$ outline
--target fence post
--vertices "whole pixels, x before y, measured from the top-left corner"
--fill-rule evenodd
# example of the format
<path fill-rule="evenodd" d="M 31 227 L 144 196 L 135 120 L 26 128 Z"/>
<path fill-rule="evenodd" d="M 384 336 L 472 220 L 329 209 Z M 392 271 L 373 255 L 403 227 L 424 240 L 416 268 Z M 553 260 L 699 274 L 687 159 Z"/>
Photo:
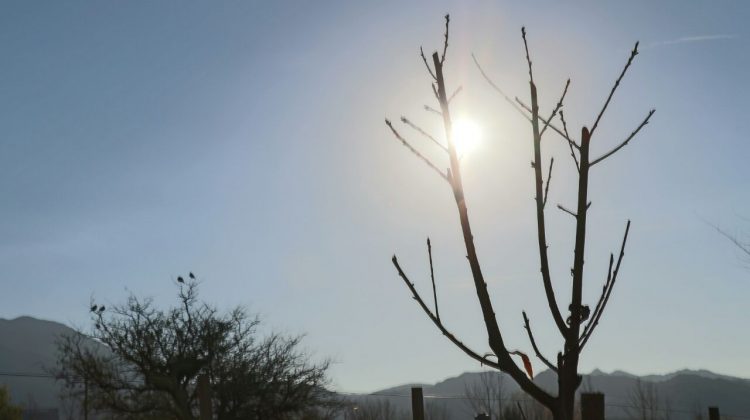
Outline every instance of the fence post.
<path fill-rule="evenodd" d="M 581 393 L 580 396 L 581 412 L 582 420 L 604 420 L 604 415 L 605 411 L 604 404 L 604 393 Z"/>
<path fill-rule="evenodd" d="M 714 406 L 710 406 L 709 408 L 708 406 L 709 416 L 709 420 L 720 420 L 720 417 L 719 408 Z"/>
<path fill-rule="evenodd" d="M 204 374 L 198 375 L 198 382 L 197 380 L 199 402 L 200 420 L 213 420 L 212 410 L 212 406 L 210 384 L 208 375 Z"/>
<path fill-rule="evenodd" d="M 412 409 L 412 416 L 413 420 L 425 420 L 424 417 L 423 391 L 421 387 L 411 387 Z"/>

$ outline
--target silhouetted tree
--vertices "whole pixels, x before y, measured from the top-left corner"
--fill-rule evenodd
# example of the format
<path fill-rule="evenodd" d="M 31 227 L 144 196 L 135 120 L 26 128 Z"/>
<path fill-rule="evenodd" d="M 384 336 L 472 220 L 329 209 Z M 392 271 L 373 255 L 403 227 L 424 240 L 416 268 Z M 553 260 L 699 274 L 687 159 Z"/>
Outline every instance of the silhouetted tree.
<path fill-rule="evenodd" d="M 503 417 L 504 399 L 509 398 L 504 391 L 504 378 L 501 373 L 489 371 L 491 372 L 481 372 L 479 375 L 479 381 L 465 385 L 465 391 L 464 393 L 467 398 L 465 402 L 470 411 L 471 417 L 481 413 L 487 414 L 491 420 L 501 420 Z"/>
<path fill-rule="evenodd" d="M 670 403 L 668 398 L 661 398 L 656 385 L 652 382 L 637 379 L 635 384 L 629 395 L 629 406 L 625 408 L 630 418 L 636 420 L 669 420 L 670 416 Z"/>
<path fill-rule="evenodd" d="M 451 189 L 457 208 L 468 262 L 487 334 L 490 355 L 471 349 L 447 328 L 439 315 L 430 242 L 428 238 L 427 243 L 435 309 L 428 307 L 394 255 L 392 261 L 399 275 L 425 313 L 446 337 L 471 358 L 509 374 L 523 390 L 550 410 L 556 420 L 570 420 L 574 417 L 575 393 L 581 381 L 578 371 L 579 356 L 599 322 L 618 275 L 630 226 L 628 220 L 617 260 L 610 254 L 609 268 L 600 298 L 593 309 L 582 301 L 587 219 L 590 204 L 588 190 L 591 169 L 613 155 L 627 145 L 648 122 L 655 110 L 651 110 L 634 131 L 616 146 L 593 158 L 591 151 L 591 141 L 616 90 L 638 52 L 638 42 L 590 128 L 583 126 L 579 140 L 569 134 L 562 109 L 570 81 L 566 83 L 562 95 L 547 118 L 540 116 L 537 88 L 534 79 L 525 29 L 521 30 L 529 72 L 530 106 L 519 100 L 513 101 L 506 95 L 481 71 L 496 90 L 529 120 L 532 128 L 533 159 L 531 165 L 534 172 L 538 246 L 541 276 L 549 309 L 565 344 L 553 363 L 545 357 L 535 343 L 528 317 L 523 312 L 523 318 L 531 345 L 538 358 L 558 376 L 557 396 L 537 386 L 531 379 L 532 374 L 531 365 L 526 355 L 516 350 L 509 350 L 497 321 L 476 250 L 461 173 L 461 164 L 452 135 L 451 99 L 445 79 L 444 66 L 448 44 L 449 17 L 446 16 L 445 39 L 441 55 L 438 51 L 432 54 L 431 65 L 421 49 L 421 57 L 431 77 L 431 86 L 439 105 L 438 109 L 426 106 L 429 110 L 442 116 L 444 144 L 405 117 L 400 118 L 404 123 L 439 146 L 446 156 L 449 169 L 442 170 L 443 164 L 435 164 L 409 142 L 387 118 L 385 122 L 397 140 L 429 166 Z M 567 307 L 568 315 L 564 316 L 557 304 L 549 266 L 545 213 L 553 163 L 550 157 L 545 185 L 542 157 L 542 137 L 549 129 L 559 135 L 568 146 L 578 175 L 576 205 L 574 211 L 558 205 L 559 209 L 571 215 L 576 223 L 574 257 L 571 270 L 572 290 L 570 303 Z M 521 356 L 525 368 L 520 368 L 513 359 L 513 355 Z M 562 129 L 552 123 L 556 116 L 560 118 Z"/>
<path fill-rule="evenodd" d="M 62 338 L 58 345 L 59 351 L 58 376 L 72 393 L 86 398 L 88 407 L 117 418 L 138 419 L 195 419 L 198 414 L 197 379 L 199 375 L 209 375 L 213 410 L 216 419 L 281 419 L 324 418 L 324 409 L 336 406 L 336 398 L 325 388 L 328 363 L 312 364 L 307 355 L 299 349 L 300 337 L 291 337 L 275 334 L 262 338 L 257 335 L 258 318 L 249 318 L 243 309 L 237 308 L 226 314 L 220 314 L 216 308 L 197 300 L 197 282 L 192 279 L 179 282 L 178 305 L 166 310 L 157 309 L 149 299 L 141 299 L 131 295 L 125 304 L 106 308 L 97 305 L 91 306 L 91 316 L 94 327 L 90 335 L 80 333 Z"/>

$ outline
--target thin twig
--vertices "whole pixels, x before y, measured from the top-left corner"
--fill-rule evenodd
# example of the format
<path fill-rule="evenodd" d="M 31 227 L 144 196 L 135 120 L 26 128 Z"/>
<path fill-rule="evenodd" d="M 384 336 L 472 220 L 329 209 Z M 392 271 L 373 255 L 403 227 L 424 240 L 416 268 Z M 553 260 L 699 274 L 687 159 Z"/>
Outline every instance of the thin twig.
<path fill-rule="evenodd" d="M 616 147 L 598 158 L 594 159 L 590 164 L 590 167 L 602 161 L 615 153 L 628 144 L 646 124 L 647 125 L 651 117 L 655 113 L 655 109 L 652 109 L 638 127 L 621 143 Z"/>
<path fill-rule="evenodd" d="M 574 212 L 566 208 L 559 204 L 557 204 L 557 208 L 567 213 L 576 218 L 579 216 Z"/>
<path fill-rule="evenodd" d="M 434 164 L 428 159 L 424 156 L 406 141 L 396 130 L 393 126 L 390 120 L 386 119 L 385 121 L 386 125 L 390 128 L 396 138 L 401 141 L 402 144 L 414 154 L 422 160 L 445 180 L 449 182 L 447 175 L 443 172 Z"/>
<path fill-rule="evenodd" d="M 392 262 L 397 270 L 399 275 L 410 290 L 414 298 L 422 308 L 427 315 L 442 333 L 461 350 L 470 357 L 480 362 L 496 369 L 500 370 L 499 364 L 491 361 L 480 355 L 468 347 L 459 340 L 449 331 L 444 327 L 442 323 L 430 310 L 426 305 L 419 294 L 416 290 L 413 283 L 411 283 L 401 268 L 395 255 L 392 258 Z"/>
<path fill-rule="evenodd" d="M 463 89 L 463 87 L 462 85 L 458 87 L 454 92 L 448 99 L 449 104 Z"/>
<path fill-rule="evenodd" d="M 544 134 L 550 123 L 554 118 L 559 110 L 561 113 L 564 99 L 567 93 L 570 83 L 570 79 L 568 79 L 565 85 L 564 90 L 557 104 L 553 110 L 551 114 L 541 131 L 540 136 Z"/>
<path fill-rule="evenodd" d="M 440 61 L 441 66 L 444 62 L 446 56 L 448 45 L 449 33 L 449 29 L 450 15 L 446 13 L 445 18 L 445 28 L 444 47 L 443 52 Z"/>
<path fill-rule="evenodd" d="M 532 62 L 530 58 L 527 40 L 526 38 L 526 34 L 525 27 L 521 28 L 522 33 L 522 37 L 523 39 L 526 56 L 527 63 L 528 63 L 530 81 L 533 85 Z"/>
<path fill-rule="evenodd" d="M 575 165 L 578 172 L 579 170 L 580 173 L 580 169 L 577 157 L 576 158 L 572 144 L 568 141 L 568 145 L 570 149 L 571 155 L 574 160 Z M 567 124 L 566 123 L 563 110 L 561 108 L 560 113 L 560 119 L 563 125 L 563 128 L 566 136 L 568 136 Z"/>
<path fill-rule="evenodd" d="M 532 77 L 532 68 L 525 36 L 525 30 L 522 30 L 529 68 L 530 81 L 529 81 L 531 104 L 531 121 L 533 138 L 534 160 L 533 164 L 535 176 L 535 197 L 537 225 L 537 233 L 540 261 L 540 270 L 549 308 L 559 332 L 564 338 L 568 333 L 567 328 L 558 307 L 552 283 L 549 265 L 548 251 L 549 247 L 546 240 L 546 230 L 544 209 L 547 193 L 543 189 L 544 184 L 542 169 L 541 141 L 542 137 L 539 125 L 539 106 L 537 89 Z M 565 91 L 567 93 L 567 84 Z"/>
<path fill-rule="evenodd" d="M 433 291 L 434 303 L 435 311 L 435 315 L 438 320 L 440 320 L 436 291 L 436 287 L 434 273 L 432 255 L 431 246 L 431 242 L 428 236 L 427 241 L 428 253 L 430 269 L 430 274 L 432 283 Z"/>
<path fill-rule="evenodd" d="M 598 324 L 605 307 L 607 303 L 617 278 L 622 260 L 624 256 L 624 251 L 627 240 L 631 222 L 628 220 L 622 242 L 619 256 L 613 272 L 611 270 L 611 264 L 610 262 L 611 281 L 609 281 L 609 287 L 601 302 L 601 305 L 597 304 L 598 310 L 592 317 L 583 334 L 579 340 L 580 343 L 579 348 L 581 351 L 591 336 L 595 328 Z"/>
<path fill-rule="evenodd" d="M 429 73 L 433 79 L 436 79 L 436 77 L 433 71 L 429 65 L 425 55 L 422 47 L 420 45 L 420 55 Z"/>
<path fill-rule="evenodd" d="M 593 321 L 598 315 L 609 291 L 611 286 L 612 280 L 612 272 L 614 261 L 613 253 L 610 256 L 607 278 L 602 288 L 602 292 L 589 321 L 581 334 L 582 337 L 587 335 L 588 331 L 591 327 Z"/>
<path fill-rule="evenodd" d="M 737 237 L 726 232 L 724 230 L 717 226 L 709 223 L 717 232 L 729 240 L 743 252 L 750 256 L 750 244 L 745 243 L 738 239 Z"/>
<path fill-rule="evenodd" d="M 531 119 L 523 109 L 517 104 L 503 91 L 494 82 L 485 72 L 479 63 L 475 55 L 472 52 L 472 57 L 475 64 L 484 78 L 496 92 L 497 92 L 515 109 L 523 116 L 529 121 L 531 121 Z"/>
<path fill-rule="evenodd" d="M 617 79 L 608 96 L 604 104 L 597 117 L 590 130 L 590 135 L 593 136 L 593 134 L 598 125 L 614 94 L 625 74 L 632 63 L 633 60 L 638 53 L 638 48 L 639 42 L 636 42 L 634 47 L 628 60 L 621 73 Z"/>
<path fill-rule="evenodd" d="M 544 357 L 541 353 L 537 346 L 531 330 L 529 320 L 524 310 L 522 313 L 524 320 L 525 328 L 527 331 L 529 339 L 536 354 L 539 359 L 550 369 L 555 372 L 557 372 L 557 368 Z"/>
<path fill-rule="evenodd" d="M 539 116 L 538 118 L 544 123 L 549 125 L 550 129 L 551 128 L 564 139 L 573 147 L 580 150 L 580 146 L 561 130 L 553 124 L 548 120 L 543 117 Z M 518 103 L 527 113 L 532 113 L 532 109 L 517 97 L 513 98 L 517 104 Z"/>
<path fill-rule="evenodd" d="M 426 111 L 434 113 L 440 116 L 442 116 L 442 113 L 439 111 L 433 108 L 428 105 L 424 105 L 424 108 Z"/>
<path fill-rule="evenodd" d="M 546 205 L 551 177 L 552 169 L 554 161 L 554 160 L 553 156 L 550 160 L 550 164 L 549 166 L 547 182 L 546 182 L 544 195 L 542 208 L 543 206 L 543 209 Z"/>
<path fill-rule="evenodd" d="M 406 118 L 407 117 L 402 116 L 401 121 L 432 141 L 436 145 L 446 152 L 449 150 L 442 144 L 420 127 L 415 124 Z"/>

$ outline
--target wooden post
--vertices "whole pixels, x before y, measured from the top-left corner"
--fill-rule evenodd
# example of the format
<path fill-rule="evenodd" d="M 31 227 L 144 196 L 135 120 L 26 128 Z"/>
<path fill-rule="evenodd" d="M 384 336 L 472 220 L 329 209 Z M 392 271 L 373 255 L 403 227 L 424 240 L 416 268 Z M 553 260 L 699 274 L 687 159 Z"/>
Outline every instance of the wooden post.
<path fill-rule="evenodd" d="M 413 420 L 425 420 L 424 414 L 423 391 L 421 387 L 411 387 L 412 407 L 412 416 Z"/>
<path fill-rule="evenodd" d="M 580 393 L 581 415 L 582 420 L 604 420 L 604 415 L 605 411 L 604 404 L 604 394 L 600 393 Z"/>
<path fill-rule="evenodd" d="M 202 374 L 198 376 L 197 387 L 198 385 L 198 392 L 200 415 L 200 420 L 213 420 L 212 409 L 211 394 L 209 378 L 207 374 Z"/>
<path fill-rule="evenodd" d="M 719 408 L 715 406 L 710 406 L 709 408 L 708 406 L 709 416 L 709 420 L 720 420 L 720 415 Z"/>

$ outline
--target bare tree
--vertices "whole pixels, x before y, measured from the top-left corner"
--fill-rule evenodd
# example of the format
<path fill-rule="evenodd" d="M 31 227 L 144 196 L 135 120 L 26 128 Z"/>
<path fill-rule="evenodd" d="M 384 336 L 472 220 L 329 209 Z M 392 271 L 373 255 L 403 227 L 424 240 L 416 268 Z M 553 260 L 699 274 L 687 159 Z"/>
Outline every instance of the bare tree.
<path fill-rule="evenodd" d="M 503 418 L 504 399 L 508 397 L 504 393 L 504 377 L 500 372 L 481 372 L 479 376 L 479 381 L 465 385 L 466 405 L 471 411 L 471 415 L 483 413 L 487 414 L 491 420 L 499 420 Z"/>
<path fill-rule="evenodd" d="M 157 309 L 150 300 L 131 296 L 123 305 L 91 305 L 90 312 L 94 327 L 89 335 L 81 332 L 62 338 L 58 345 L 59 359 L 56 375 L 65 384 L 71 395 L 85 401 L 84 418 L 89 410 L 105 414 L 108 418 L 193 420 L 198 417 L 198 399 L 197 380 L 199 375 L 206 375 L 210 378 L 213 410 L 216 419 L 276 419 L 321 418 L 315 414 L 336 405 L 338 400 L 326 388 L 328 363 L 314 364 L 300 348 L 300 338 L 273 334 L 261 339 L 257 335 L 258 319 L 249 317 L 241 307 L 223 315 L 215 308 L 198 300 L 196 280 L 184 280 L 179 277 L 178 305 L 166 310 Z"/>
<path fill-rule="evenodd" d="M 669 420 L 670 403 L 668 398 L 662 399 L 659 393 L 655 383 L 638 379 L 635 384 L 629 395 L 629 407 L 626 407 L 626 411 L 631 419 L 638 420 Z"/>
<path fill-rule="evenodd" d="M 432 53 L 431 65 L 421 48 L 421 57 L 431 78 L 431 86 L 439 107 L 424 107 L 442 118 L 444 143 L 403 116 L 401 121 L 437 145 L 446 157 L 448 169 L 442 170 L 443 164 L 436 164 L 404 137 L 387 118 L 386 124 L 398 141 L 430 167 L 451 189 L 457 207 L 466 253 L 491 352 L 487 354 L 470 348 L 448 329 L 440 317 L 432 261 L 431 245 L 428 238 L 427 244 L 433 290 L 434 308 L 430 308 L 418 292 L 394 255 L 391 262 L 417 302 L 437 328 L 455 345 L 468 356 L 481 363 L 509 374 L 523 390 L 552 412 L 555 420 L 570 420 L 574 417 L 575 393 L 582 379 L 578 372 L 579 357 L 600 320 L 618 275 L 630 226 L 627 221 L 618 258 L 610 255 L 609 268 L 600 297 L 593 310 L 582 301 L 587 219 L 590 206 L 588 187 L 591 168 L 611 157 L 629 143 L 649 121 L 655 110 L 650 111 L 637 127 L 616 146 L 593 157 L 591 151 L 591 141 L 613 96 L 638 52 L 638 42 L 634 47 L 627 62 L 590 127 L 583 126 L 578 140 L 569 134 L 562 107 L 570 82 L 566 83 L 562 94 L 547 118 L 541 116 L 525 29 L 521 30 L 529 72 L 530 106 L 518 99 L 512 100 L 506 95 L 482 72 L 490 83 L 530 122 L 532 129 L 533 157 L 531 165 L 534 172 L 538 246 L 541 276 L 549 309 L 564 341 L 564 347 L 551 362 L 536 345 L 528 317 L 523 313 L 524 324 L 532 347 L 538 358 L 558 376 L 557 396 L 543 389 L 533 382 L 531 364 L 526 355 L 508 346 L 498 324 L 475 246 L 461 172 L 461 164 L 452 134 L 451 99 L 444 73 L 449 34 L 449 16 L 446 16 L 445 34 L 442 53 Z M 542 138 L 549 128 L 567 144 L 578 174 L 576 207 L 572 210 L 558 204 L 558 208 L 573 217 L 576 225 L 575 234 L 574 257 L 571 270 L 572 288 L 567 317 L 563 316 L 557 303 L 549 266 L 545 213 L 554 160 L 550 158 L 547 171 L 542 160 Z M 522 357 L 524 368 L 519 367 L 513 359 L 514 355 Z M 559 116 L 562 129 L 552 122 Z M 547 172 L 546 185 L 543 172 Z"/>

